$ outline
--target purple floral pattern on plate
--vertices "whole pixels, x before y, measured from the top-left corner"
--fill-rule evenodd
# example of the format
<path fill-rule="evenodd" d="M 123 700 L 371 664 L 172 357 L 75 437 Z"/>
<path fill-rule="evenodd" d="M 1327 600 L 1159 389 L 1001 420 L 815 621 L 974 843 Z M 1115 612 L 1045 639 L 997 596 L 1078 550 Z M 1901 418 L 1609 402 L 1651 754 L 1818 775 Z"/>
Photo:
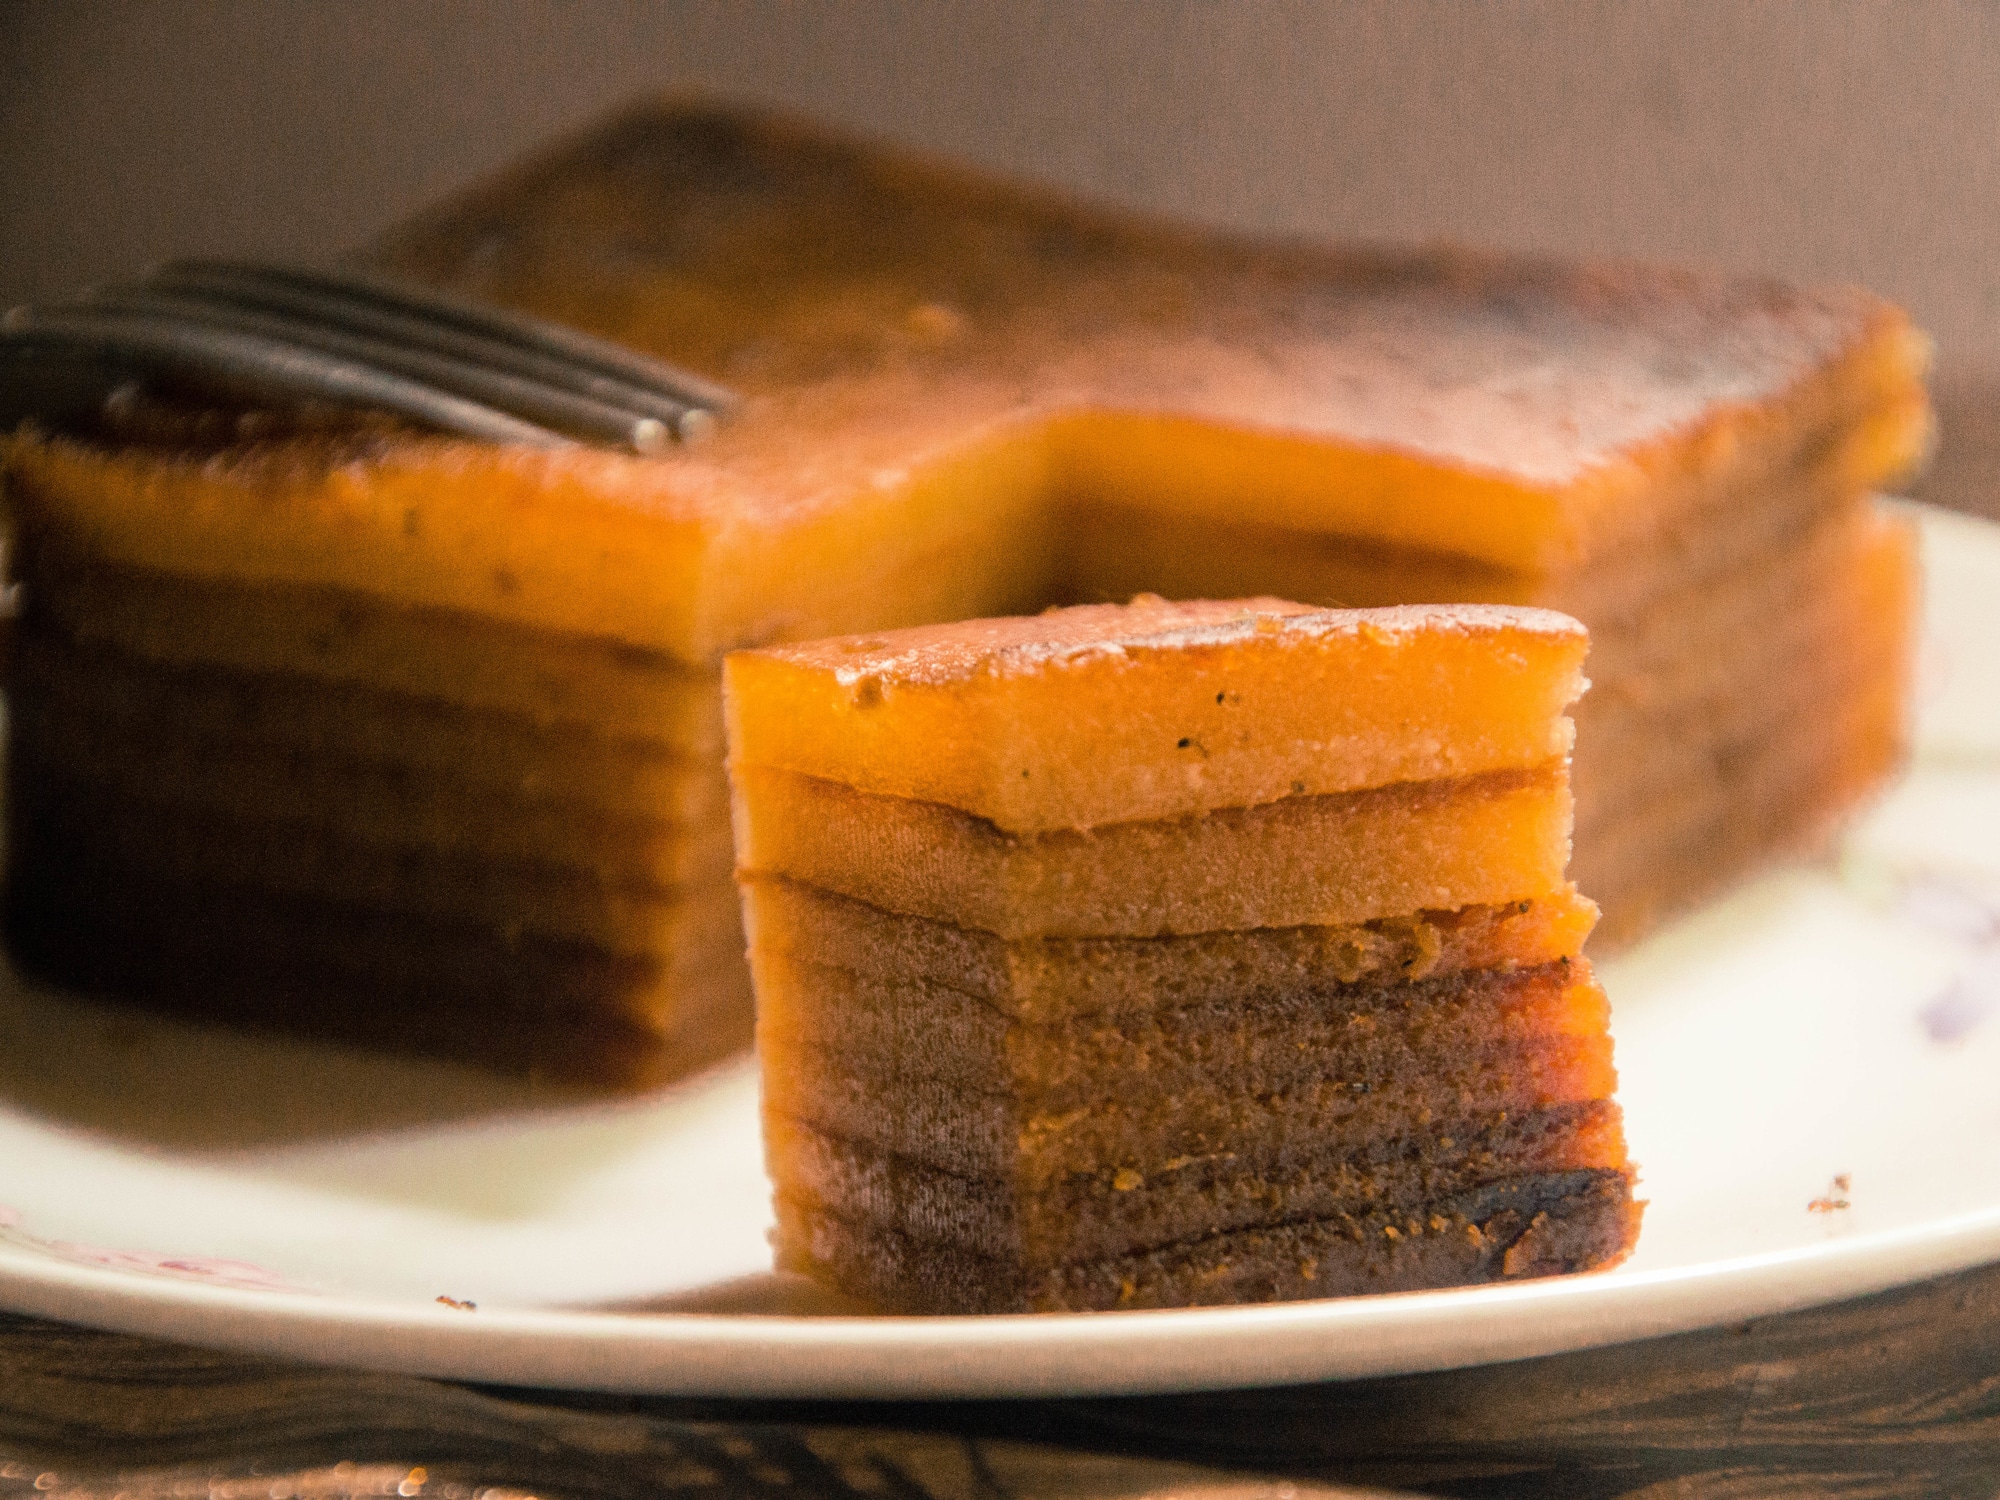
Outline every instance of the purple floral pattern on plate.
<path fill-rule="evenodd" d="M 272 1291 L 308 1291 L 255 1264 L 234 1259 L 168 1254 L 149 1251 L 97 1246 L 36 1236 L 22 1227 L 22 1214 L 8 1206 L 0 1203 L 0 1245 L 14 1245 L 71 1263 L 153 1276 L 160 1276 L 243 1290 Z"/>
<path fill-rule="evenodd" d="M 1911 925 L 1966 944 L 1966 956 L 1949 983 L 1919 1010 L 1918 1019 L 1933 1042 L 1958 1042 L 2000 1009 L 2000 900 L 1971 884 L 1933 872 L 1921 872 L 1903 883 L 1892 904 L 1896 914 Z"/>

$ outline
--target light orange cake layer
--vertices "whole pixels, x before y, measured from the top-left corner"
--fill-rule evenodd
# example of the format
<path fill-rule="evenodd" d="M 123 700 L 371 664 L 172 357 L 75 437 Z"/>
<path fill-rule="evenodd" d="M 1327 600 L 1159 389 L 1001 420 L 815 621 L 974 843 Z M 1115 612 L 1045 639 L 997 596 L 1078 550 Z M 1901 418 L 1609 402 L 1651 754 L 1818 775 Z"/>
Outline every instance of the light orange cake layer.
<path fill-rule="evenodd" d="M 795 772 L 872 794 L 924 800 L 972 813 L 1011 833 L 1088 828 L 1546 764 L 1568 755 L 1571 735 L 1564 711 L 1581 692 L 1586 633 L 1570 618 L 1549 613 L 1466 607 L 1311 612 L 1275 599 L 1173 604 L 1143 596 L 1128 606 L 1076 607 L 1038 617 L 974 621 L 734 654 L 724 666 L 725 697 L 735 764 Z"/>
<path fill-rule="evenodd" d="M 536 725 L 638 741 L 717 761 L 724 744 L 719 687 L 712 669 L 693 669 L 661 653 L 607 638 L 515 628 L 489 618 L 407 606 L 361 592 L 266 585 L 112 567 L 67 548 L 36 545 L 18 565 L 34 616 L 57 638 L 171 668 L 193 667 L 362 688 L 418 703 L 414 716 L 446 710 L 513 715 Z"/>
<path fill-rule="evenodd" d="M 1423 910 L 1506 903 L 1565 888 L 1571 806 L 1565 768 L 1561 762 L 1539 768 L 1321 797 L 1299 796 L 1257 807 L 1077 831 L 1014 836 L 968 814 L 930 803 L 860 793 L 830 782 L 748 765 L 735 768 L 737 868 L 742 875 L 785 875 L 887 909 L 1009 937 L 1140 936 L 1247 928 L 1351 924 Z"/>
<path fill-rule="evenodd" d="M 1476 970 L 1538 967 L 1579 952 L 1597 914 L 1592 904 L 1567 888 L 1505 905 L 1421 912 L 1347 926 L 1274 928 L 1177 937 L 1004 940 L 986 932 L 894 913 L 783 878 L 763 877 L 742 881 L 745 918 L 753 945 L 765 955 L 838 968 L 883 984 L 911 983 L 944 986 L 977 999 L 999 1015 L 1042 1027 L 1085 1017 L 1117 1018 L 1237 997 L 1253 1002 L 1315 984 L 1390 984 Z"/>

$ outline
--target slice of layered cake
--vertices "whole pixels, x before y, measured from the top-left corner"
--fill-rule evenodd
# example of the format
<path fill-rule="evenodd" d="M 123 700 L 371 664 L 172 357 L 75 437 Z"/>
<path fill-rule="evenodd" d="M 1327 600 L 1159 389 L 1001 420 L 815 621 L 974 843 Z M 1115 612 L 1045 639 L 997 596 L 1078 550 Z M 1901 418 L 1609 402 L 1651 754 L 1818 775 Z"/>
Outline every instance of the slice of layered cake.
<path fill-rule="evenodd" d="M 1130 597 L 1286 596 L 1325 606 L 1477 601 L 1561 607 L 1593 629 L 1595 690 L 1578 710 L 1576 869 L 1617 939 L 1825 831 L 1886 775 L 1900 755 L 1912 590 L 1909 539 L 1870 493 L 1918 460 L 1928 435 L 1922 343 L 1897 311 L 1860 291 L 1458 254 L 1367 254 L 1243 241 L 1137 220 L 795 125 L 701 105 L 645 107 L 418 220 L 373 252 L 373 265 L 600 334 L 726 382 L 743 400 L 707 443 L 656 456 L 474 444 L 382 420 L 128 403 L 77 427 L 0 438 L 0 470 L 26 608 L 7 689 L 20 732 L 10 780 L 10 927 L 16 952 L 49 976 L 144 990 L 259 1021 L 482 1052 L 522 1065 L 626 1079 L 671 1075 L 748 1034 L 747 984 L 730 927 L 715 673 L 730 648 Z"/>
<path fill-rule="evenodd" d="M 1587 641 L 1581 626 L 1552 612 L 1486 607 L 1319 611 L 1270 599 L 1180 605 L 1142 600 L 735 654 L 724 669 L 738 857 L 757 993 L 767 1149 L 779 1221 L 778 1261 L 885 1307 L 934 1312 L 1096 1309 L 1343 1295 L 1562 1273 L 1621 1259 L 1637 1229 L 1602 995 L 1579 951 L 1597 913 L 1568 883 L 1570 720 Z"/>
<path fill-rule="evenodd" d="M 70 982 L 148 996 L 194 1012 L 484 1060 L 517 1071 L 634 1084 L 657 1081 L 748 1046 L 751 1009 L 738 907 L 728 881 L 731 847 L 717 683 L 660 653 L 581 634 L 533 631 L 354 593 L 121 567 L 53 526 L 24 530 L 15 562 L 25 601 L 10 664 L 8 935 L 15 957 Z"/>

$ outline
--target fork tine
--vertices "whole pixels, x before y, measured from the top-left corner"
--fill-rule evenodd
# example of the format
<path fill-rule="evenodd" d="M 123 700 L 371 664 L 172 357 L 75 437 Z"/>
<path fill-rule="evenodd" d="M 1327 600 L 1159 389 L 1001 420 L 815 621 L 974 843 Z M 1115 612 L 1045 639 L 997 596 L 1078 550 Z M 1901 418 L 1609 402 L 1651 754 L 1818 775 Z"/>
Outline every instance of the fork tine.
<path fill-rule="evenodd" d="M 583 368 L 570 359 L 465 330 L 456 324 L 397 310 L 316 286 L 295 285 L 275 277 L 200 265 L 164 267 L 140 287 L 121 293 L 158 292 L 236 312 L 293 318 L 337 332 L 351 333 L 452 359 L 482 370 L 498 370 L 665 424 L 674 436 L 694 437 L 702 425 L 697 409 L 684 400 Z"/>
<path fill-rule="evenodd" d="M 189 376 L 252 400 L 280 393 L 375 405 L 451 431 L 497 440 L 548 443 L 560 432 L 649 454 L 699 435 L 738 401 L 732 392 L 682 370 L 567 328 L 359 270 L 317 273 L 223 261 L 183 261 L 156 268 L 147 284 L 93 293 L 78 304 L 50 309 L 17 308 L 0 331 L 0 350 L 27 355 L 60 347 L 102 363 Z M 61 361 L 41 361 L 51 373 Z"/>
<path fill-rule="evenodd" d="M 548 447 L 571 446 L 571 438 L 488 406 L 378 367 L 285 341 L 158 312 L 16 308 L 0 326 L 0 351 L 27 352 L 49 349 L 89 355 L 131 372 L 183 374 L 249 400 L 268 400 L 273 394 L 379 408 L 443 430 L 485 440 Z"/>
<path fill-rule="evenodd" d="M 432 328 L 449 326 L 465 334 L 562 361 L 571 368 L 620 386 L 651 392 L 688 406 L 723 415 L 739 403 L 734 392 L 681 368 L 571 328 L 514 313 L 437 288 L 349 266 L 327 271 L 308 271 L 227 261 L 183 260 L 158 267 L 151 278 L 163 286 L 175 282 L 248 292 L 277 288 L 413 318 Z"/>
<path fill-rule="evenodd" d="M 396 343 L 289 314 L 243 308 L 141 288 L 98 292 L 88 305 L 107 312 L 170 318 L 318 350 L 336 358 L 381 369 L 556 430 L 650 454 L 660 452 L 674 436 L 674 428 L 659 418 L 574 393 L 536 379 L 493 368 L 465 358 Z"/>

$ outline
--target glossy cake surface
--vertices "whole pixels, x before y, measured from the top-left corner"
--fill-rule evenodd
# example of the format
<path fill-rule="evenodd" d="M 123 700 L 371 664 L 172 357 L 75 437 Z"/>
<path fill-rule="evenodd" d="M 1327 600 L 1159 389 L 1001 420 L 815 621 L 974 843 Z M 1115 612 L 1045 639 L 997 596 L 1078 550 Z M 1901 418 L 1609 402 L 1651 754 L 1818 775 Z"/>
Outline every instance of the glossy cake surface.
<path fill-rule="evenodd" d="M 848 637 L 742 657 L 735 666 L 735 735 L 769 768 L 837 781 L 857 791 L 943 802 L 1014 832 L 1079 828 L 1492 771 L 1567 756 L 1570 726 L 1559 710 L 1579 694 L 1585 635 L 1575 622 L 1555 614 L 1459 605 L 1337 616 L 1263 599 L 1235 603 L 1078 607 L 1049 617 L 970 622 L 922 633 L 920 647 Z"/>

